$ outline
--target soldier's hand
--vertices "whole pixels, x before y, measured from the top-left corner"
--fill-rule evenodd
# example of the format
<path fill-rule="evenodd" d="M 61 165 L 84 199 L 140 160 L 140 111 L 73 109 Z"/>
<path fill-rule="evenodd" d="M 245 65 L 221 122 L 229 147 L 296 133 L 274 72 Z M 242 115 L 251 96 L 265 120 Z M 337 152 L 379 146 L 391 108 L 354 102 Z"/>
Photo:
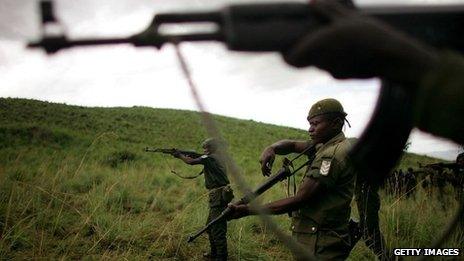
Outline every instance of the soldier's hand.
<path fill-rule="evenodd" d="M 261 165 L 261 169 L 263 176 L 270 176 L 272 168 L 273 163 L 275 159 L 275 152 L 273 148 L 271 147 L 267 147 L 262 153 L 259 161 Z"/>
<path fill-rule="evenodd" d="M 237 219 L 250 215 L 250 211 L 249 210 L 248 205 L 244 204 L 236 205 L 232 203 L 229 203 L 227 207 L 231 209 L 231 213 L 227 216 L 227 220 Z"/>
<path fill-rule="evenodd" d="M 312 1 L 310 7 L 315 14 L 324 24 L 317 30 L 311 32 L 305 36 L 284 54 L 285 61 L 292 66 L 298 67 L 315 66 L 329 72 L 336 78 L 342 79 L 351 78 L 362 78 L 381 77 L 400 82 L 417 83 L 421 80 L 421 76 L 428 72 L 437 62 L 435 50 L 395 30 L 389 26 L 375 19 L 363 16 L 359 13 L 348 9 L 332 1 Z"/>

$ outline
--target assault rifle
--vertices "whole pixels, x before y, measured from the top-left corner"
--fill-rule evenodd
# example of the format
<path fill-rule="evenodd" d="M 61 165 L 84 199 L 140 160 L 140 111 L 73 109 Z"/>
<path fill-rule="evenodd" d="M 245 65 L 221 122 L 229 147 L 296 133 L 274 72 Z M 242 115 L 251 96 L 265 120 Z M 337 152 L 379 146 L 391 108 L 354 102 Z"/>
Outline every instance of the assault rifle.
<path fill-rule="evenodd" d="M 272 3 L 259 3 L 233 4 L 216 11 L 198 12 L 181 12 L 163 13 L 155 15 L 151 23 L 144 31 L 126 38 L 105 38 L 69 39 L 64 33 L 43 35 L 41 40 L 29 44 L 28 47 L 37 47 L 45 49 L 47 53 L 54 53 L 60 50 L 78 46 L 121 44 L 132 44 L 136 46 L 150 46 L 160 48 L 167 43 L 177 43 L 187 41 L 216 41 L 225 43 L 230 50 L 259 52 L 268 51 L 286 51 L 305 35 L 324 25 L 325 21 L 314 14 L 310 4 L 295 2 L 276 2 Z M 464 51 L 464 42 L 460 32 L 464 17 L 464 5 L 422 6 L 383 6 L 379 5 L 355 7 L 351 0 L 337 0 L 348 7 L 357 9 L 364 14 L 376 17 L 409 34 L 437 47 L 446 47 Z M 198 23 L 209 23 L 216 26 L 217 30 L 212 31 L 206 29 L 197 33 L 172 34 L 164 33 L 160 29 L 164 24 L 175 24 Z M 47 32 L 47 27 L 61 27 L 53 12 L 53 6 L 51 1 L 41 1 L 41 9 L 43 32 Z"/>
<path fill-rule="evenodd" d="M 448 169 L 452 170 L 460 167 L 459 166 L 457 163 L 450 163 L 438 162 L 440 163 L 427 164 L 420 167 L 426 168 L 430 168 L 436 170 Z"/>
<path fill-rule="evenodd" d="M 193 158 L 197 158 L 204 155 L 191 150 L 179 150 L 175 148 L 168 149 L 162 148 L 155 148 L 147 147 L 143 149 L 146 152 L 150 152 L 168 154 L 173 155 L 177 153 L 179 153 L 188 157 Z"/>
<path fill-rule="evenodd" d="M 271 176 L 263 183 L 254 190 L 248 193 L 243 197 L 239 200 L 233 203 L 237 205 L 243 204 L 247 204 L 253 200 L 257 197 L 265 192 L 272 187 L 277 183 L 280 182 L 293 175 L 304 167 L 311 163 L 314 159 L 316 150 L 314 144 L 306 149 L 292 160 L 284 158 L 283 165 L 278 172 Z M 220 221 L 225 219 L 231 214 L 232 210 L 230 207 L 227 207 L 219 216 L 210 222 L 204 227 L 188 238 L 188 243 L 192 242 L 199 236 L 207 230 L 213 225 Z M 293 168 L 293 161 L 294 161 L 304 154 L 310 155 L 308 161 L 292 171 L 290 168 Z"/>
<path fill-rule="evenodd" d="M 146 152 L 150 152 L 168 154 L 173 155 L 173 156 L 178 153 L 191 158 L 197 158 L 203 155 L 192 150 L 179 150 L 175 148 L 167 149 L 161 148 L 157 148 L 145 147 L 144 150 Z M 173 170 L 171 170 L 171 173 L 183 179 L 194 179 L 198 177 L 203 174 L 203 170 L 201 171 L 197 174 L 193 176 L 185 176 L 180 174 Z"/>

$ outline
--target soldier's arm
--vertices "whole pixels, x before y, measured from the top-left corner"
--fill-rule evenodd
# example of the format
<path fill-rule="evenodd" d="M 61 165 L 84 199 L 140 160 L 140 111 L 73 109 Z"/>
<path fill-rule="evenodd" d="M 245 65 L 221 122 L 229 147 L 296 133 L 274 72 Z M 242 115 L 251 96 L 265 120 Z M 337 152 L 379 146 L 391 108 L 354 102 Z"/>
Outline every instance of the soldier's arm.
<path fill-rule="evenodd" d="M 275 159 L 275 155 L 286 155 L 292 153 L 300 153 L 310 146 L 310 141 L 292 140 L 281 140 L 265 148 L 262 153 L 260 157 L 260 161 L 262 173 L 265 176 L 269 176 L 271 173 L 272 165 Z"/>
<path fill-rule="evenodd" d="M 306 178 L 295 196 L 275 201 L 267 204 L 263 206 L 266 212 L 273 215 L 277 215 L 286 213 L 298 210 L 300 208 L 305 204 L 309 203 L 317 193 L 324 189 L 324 185 L 321 184 L 318 179 L 310 178 Z M 254 211 L 246 204 L 238 205 L 228 204 L 232 209 L 232 213 L 229 219 L 236 219 L 250 215 L 255 215 L 258 213 Z"/>
<path fill-rule="evenodd" d="M 323 185 L 319 181 L 318 179 L 310 178 L 306 178 L 300 187 L 295 196 L 275 201 L 265 205 L 264 207 L 268 210 L 270 214 L 277 215 L 286 213 L 300 209 L 303 205 L 309 203 L 315 194 L 319 193 L 319 191 L 323 189 Z"/>
<path fill-rule="evenodd" d="M 173 156 L 180 159 L 181 160 L 185 163 L 189 165 L 195 165 L 202 164 L 203 162 L 203 158 L 201 157 L 195 158 L 191 158 L 180 153 L 174 153 Z"/>
<path fill-rule="evenodd" d="M 434 65 L 434 69 L 430 71 L 421 78 L 420 85 L 417 93 L 415 113 L 415 124 L 421 129 L 436 135 L 449 138 L 461 144 L 464 144 L 464 121 L 455 115 L 464 115 L 464 58 L 456 53 L 446 52 L 439 55 L 439 59 Z"/>
<path fill-rule="evenodd" d="M 327 19 L 328 23 L 319 30 L 311 33 L 301 39 L 295 46 L 285 53 L 284 58 L 287 63 L 296 67 L 315 66 L 329 72 L 336 78 L 342 79 L 353 78 L 367 78 L 378 77 L 401 84 L 415 95 L 414 104 L 414 124 L 421 129 L 430 133 L 451 139 L 461 144 L 464 144 L 464 121 L 455 115 L 464 115 L 464 59 L 460 54 L 441 53 L 432 47 L 408 36 L 375 19 L 364 17 L 337 4 L 330 1 L 312 1 L 312 7 L 315 12 Z"/>
<path fill-rule="evenodd" d="M 328 72 L 337 79 L 382 77 L 398 83 L 405 83 L 410 88 L 415 88 L 422 75 L 430 70 L 437 61 L 437 55 L 434 49 L 398 31 L 379 20 L 364 16 L 357 12 L 346 8 L 334 1 L 311 1 L 311 10 L 327 20 L 326 24 L 315 31 L 311 31 L 284 54 L 285 61 L 291 65 L 297 67 L 315 66 Z"/>

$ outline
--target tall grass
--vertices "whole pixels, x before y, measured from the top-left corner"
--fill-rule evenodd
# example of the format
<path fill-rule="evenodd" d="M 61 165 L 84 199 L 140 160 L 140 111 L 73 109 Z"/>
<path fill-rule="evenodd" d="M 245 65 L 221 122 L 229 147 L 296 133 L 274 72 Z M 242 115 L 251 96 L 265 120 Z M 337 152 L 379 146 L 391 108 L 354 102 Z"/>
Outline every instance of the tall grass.
<path fill-rule="evenodd" d="M 146 146 L 173 147 L 197 149 L 205 134 L 198 114 L 193 112 L 142 108 L 87 108 L 27 100 L 0 99 L 1 106 L 0 117 L 0 255 L 3 259 L 152 259 L 201 260 L 201 253 L 208 250 L 208 240 L 204 235 L 191 244 L 186 243 L 187 236 L 205 224 L 207 212 L 207 197 L 202 178 L 183 181 L 170 173 L 172 169 L 186 175 L 198 173 L 199 168 L 187 166 L 169 156 L 143 153 L 142 148 Z M 390 248 L 427 246 L 434 240 L 450 218 L 457 205 L 450 187 L 445 197 L 436 197 L 436 193 L 428 194 L 419 186 L 415 198 L 397 197 L 382 192 L 381 226 Z M 283 138 L 306 138 L 305 131 L 216 116 L 223 134 L 229 142 L 230 149 L 247 182 L 256 185 L 263 180 L 257 161 L 260 152 L 266 145 Z M 229 223 L 229 251 L 232 260 L 291 260 L 291 254 L 255 216 Z M 354 260 L 375 258 L 366 246 L 360 241 L 349 258 Z M 280 184 L 261 197 L 264 203 L 285 196 L 286 185 Z M 282 215 L 273 219 L 284 231 L 289 228 L 289 217 Z M 430 163 L 433 159 L 407 154 L 408 162 Z M 445 244 L 451 247 L 462 246 L 462 238 L 455 237 Z M 235 190 L 237 198 L 242 195 Z"/>

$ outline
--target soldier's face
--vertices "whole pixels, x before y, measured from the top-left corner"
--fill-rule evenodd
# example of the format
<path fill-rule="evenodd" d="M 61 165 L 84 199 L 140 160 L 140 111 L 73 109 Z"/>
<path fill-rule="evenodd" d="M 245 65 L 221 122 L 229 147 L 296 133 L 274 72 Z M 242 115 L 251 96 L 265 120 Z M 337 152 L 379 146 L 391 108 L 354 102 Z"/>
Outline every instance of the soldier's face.
<path fill-rule="evenodd" d="M 324 143 L 328 141 L 333 137 L 335 136 L 333 120 L 329 119 L 323 115 L 319 115 L 314 117 L 310 119 L 308 119 L 310 126 L 308 131 L 310 136 L 312 140 L 315 144 L 320 143 Z"/>
<path fill-rule="evenodd" d="M 205 154 L 209 155 L 215 152 L 216 151 L 215 147 L 209 146 L 205 146 L 207 147 L 203 147 L 204 153 Z"/>

